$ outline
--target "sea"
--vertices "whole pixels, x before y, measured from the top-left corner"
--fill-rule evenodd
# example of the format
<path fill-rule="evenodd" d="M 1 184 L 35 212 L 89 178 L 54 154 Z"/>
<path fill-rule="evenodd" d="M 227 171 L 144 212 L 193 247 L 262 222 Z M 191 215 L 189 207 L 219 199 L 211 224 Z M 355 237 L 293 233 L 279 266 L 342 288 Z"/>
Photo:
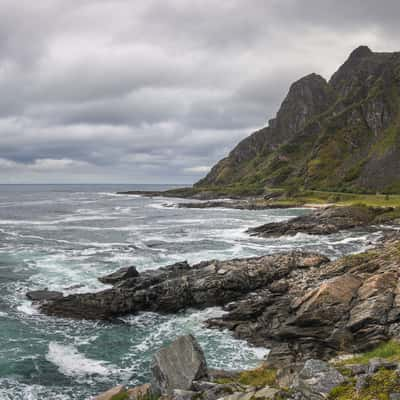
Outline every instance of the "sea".
<path fill-rule="evenodd" d="M 115 192 L 131 190 L 165 190 L 179 185 L 0 185 L 0 400 L 85 400 L 117 384 L 136 385 L 149 381 L 149 367 L 152 356 L 160 347 L 173 341 L 177 336 L 188 333 L 194 334 L 203 348 L 210 367 L 236 370 L 255 367 L 268 354 L 268 349 L 251 347 L 246 342 L 234 339 L 230 332 L 206 328 L 203 323 L 206 319 L 224 314 L 222 309 L 188 310 L 175 315 L 161 315 L 153 313 L 142 313 L 121 318 L 113 323 L 97 321 L 78 321 L 44 316 L 26 297 L 26 291 L 46 288 L 61 291 L 65 294 L 100 291 L 106 288 L 97 278 L 123 267 L 134 265 L 142 271 L 186 260 L 190 263 L 213 259 L 226 259 L 256 256 L 299 249 L 322 252 L 333 259 L 349 253 L 360 252 L 379 239 L 381 232 L 369 233 L 361 230 L 326 236 L 311 236 L 304 234 L 268 239 L 252 237 L 245 233 L 247 228 L 270 222 L 282 221 L 311 212 L 304 208 L 261 210 L 253 211 L 218 208 L 212 209 L 194 209 L 176 208 L 182 199 L 120 195 Z"/>

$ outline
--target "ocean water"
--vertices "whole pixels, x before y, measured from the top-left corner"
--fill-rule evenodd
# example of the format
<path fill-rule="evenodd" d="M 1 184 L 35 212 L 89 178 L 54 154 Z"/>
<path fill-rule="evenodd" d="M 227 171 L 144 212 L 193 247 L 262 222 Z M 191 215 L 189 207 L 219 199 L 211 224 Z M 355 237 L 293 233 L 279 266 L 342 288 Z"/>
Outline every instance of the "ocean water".
<path fill-rule="evenodd" d="M 0 400 L 75 399 L 83 400 L 118 383 L 139 384 L 148 380 L 151 356 L 158 348 L 184 333 L 193 333 L 203 345 L 209 366 L 233 369 L 249 368 L 257 365 L 266 354 L 266 350 L 248 346 L 245 342 L 233 339 L 229 332 L 206 329 L 201 322 L 222 313 L 221 309 L 191 310 L 171 316 L 148 313 L 126 316 L 117 323 L 79 321 L 51 318 L 40 314 L 25 297 L 26 291 L 45 288 L 71 293 L 101 290 L 105 288 L 96 278 L 124 266 L 135 265 L 140 271 L 187 259 L 191 263 L 209 259 L 225 259 L 260 255 L 300 248 L 324 253 L 333 258 L 352 252 L 360 251 L 379 238 L 380 232 L 372 234 L 361 231 L 322 237 L 299 234 L 293 237 L 266 239 L 250 237 L 244 233 L 246 228 L 268 222 L 281 221 L 310 211 L 303 209 L 248 211 L 223 209 L 180 209 L 173 206 L 184 200 L 118 195 L 114 192 L 132 189 L 166 189 L 166 186 L 144 185 L 0 185 Z"/>

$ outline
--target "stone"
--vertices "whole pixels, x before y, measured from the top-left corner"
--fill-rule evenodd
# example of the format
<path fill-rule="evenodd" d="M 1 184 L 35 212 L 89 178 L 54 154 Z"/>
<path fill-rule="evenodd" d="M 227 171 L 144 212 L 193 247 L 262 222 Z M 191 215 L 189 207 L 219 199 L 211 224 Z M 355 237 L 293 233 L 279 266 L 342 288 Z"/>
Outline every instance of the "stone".
<path fill-rule="evenodd" d="M 110 389 L 103 393 L 93 398 L 93 400 L 112 400 L 114 396 L 120 395 L 121 394 L 126 393 L 126 389 L 123 385 L 119 385 L 115 387 Z"/>
<path fill-rule="evenodd" d="M 391 393 L 389 397 L 389 400 L 400 400 L 400 393 Z"/>
<path fill-rule="evenodd" d="M 152 380 L 151 384 L 153 392 L 157 394 L 168 395 L 172 394 L 175 389 L 186 390 L 191 390 L 194 381 L 197 381 L 208 377 L 207 364 L 202 350 L 200 346 L 192 335 L 187 335 L 180 337 L 168 346 L 161 349 L 154 355 L 151 366 Z"/>
<path fill-rule="evenodd" d="M 253 397 L 255 393 L 254 389 L 253 391 L 245 392 L 236 392 L 231 394 L 227 396 L 221 397 L 221 399 L 228 400 L 251 400 Z"/>
<path fill-rule="evenodd" d="M 200 394 L 196 393 L 198 392 L 188 390 L 174 389 L 172 393 L 172 399 L 175 400 L 191 400 Z"/>
<path fill-rule="evenodd" d="M 98 278 L 99 281 L 105 284 L 110 284 L 114 285 L 120 281 L 139 276 L 139 273 L 134 265 L 129 267 L 124 267 L 108 275 Z"/>
<path fill-rule="evenodd" d="M 130 400 L 137 400 L 141 399 L 147 395 L 151 393 L 151 385 L 149 384 L 142 384 L 144 385 L 137 386 L 133 388 L 128 389 L 127 392 L 128 395 Z"/>
<path fill-rule="evenodd" d="M 272 399 L 273 400 L 275 397 L 280 391 L 278 389 L 266 386 L 266 387 L 263 388 L 259 390 L 254 393 L 254 398 L 262 400 L 263 399 L 268 400 Z"/>
<path fill-rule="evenodd" d="M 307 360 L 303 368 L 299 373 L 297 386 L 305 395 L 310 397 L 311 400 L 324 399 L 332 389 L 344 382 L 345 378 L 334 368 L 324 361 L 315 359 Z"/>
<path fill-rule="evenodd" d="M 46 289 L 42 290 L 32 291 L 26 293 L 26 296 L 32 301 L 37 302 L 50 301 L 59 299 L 63 298 L 63 293 L 56 291 L 50 291 Z"/>
<path fill-rule="evenodd" d="M 394 361 L 390 361 L 380 358 L 374 358 L 369 361 L 368 366 L 368 374 L 372 374 L 376 372 L 382 368 L 393 370 L 397 369 L 399 365 L 399 363 Z"/>

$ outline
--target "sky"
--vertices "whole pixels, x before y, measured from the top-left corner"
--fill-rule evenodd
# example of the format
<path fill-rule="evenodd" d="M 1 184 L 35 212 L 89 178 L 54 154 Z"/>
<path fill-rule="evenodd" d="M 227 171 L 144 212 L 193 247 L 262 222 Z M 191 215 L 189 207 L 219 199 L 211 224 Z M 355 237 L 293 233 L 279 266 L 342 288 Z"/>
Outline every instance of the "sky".
<path fill-rule="evenodd" d="M 365 44 L 375 51 L 400 51 L 400 2 L 396 0 L 218 0 L 0 0 L 0 183 L 192 183 L 203 177 L 214 163 L 226 155 L 239 141 L 267 123 L 276 113 L 291 84 L 306 74 L 316 72 L 328 79 L 354 48 Z"/>

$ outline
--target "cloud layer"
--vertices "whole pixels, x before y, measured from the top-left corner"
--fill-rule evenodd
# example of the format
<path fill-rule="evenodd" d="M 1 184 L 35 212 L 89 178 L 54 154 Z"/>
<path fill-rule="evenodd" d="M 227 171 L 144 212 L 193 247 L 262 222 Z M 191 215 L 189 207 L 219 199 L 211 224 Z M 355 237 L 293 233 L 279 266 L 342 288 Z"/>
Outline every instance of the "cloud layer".
<path fill-rule="evenodd" d="M 370 0 L 349 0 L 345 2 L 308 0 L 227 0 L 217 2 L 209 0 L 150 0 L 142 1 L 120 0 L 82 0 L 78 2 L 63 0 L 43 0 L 39 2 L 2 0 L 0 11 L 0 179 L 3 183 L 68 182 L 191 183 L 206 173 L 208 168 L 253 130 L 262 126 L 273 116 L 292 82 L 307 73 L 316 72 L 328 78 L 356 45 L 366 44 L 377 51 L 398 51 L 400 3 L 396 0 L 388 0 L 383 4 Z"/>

